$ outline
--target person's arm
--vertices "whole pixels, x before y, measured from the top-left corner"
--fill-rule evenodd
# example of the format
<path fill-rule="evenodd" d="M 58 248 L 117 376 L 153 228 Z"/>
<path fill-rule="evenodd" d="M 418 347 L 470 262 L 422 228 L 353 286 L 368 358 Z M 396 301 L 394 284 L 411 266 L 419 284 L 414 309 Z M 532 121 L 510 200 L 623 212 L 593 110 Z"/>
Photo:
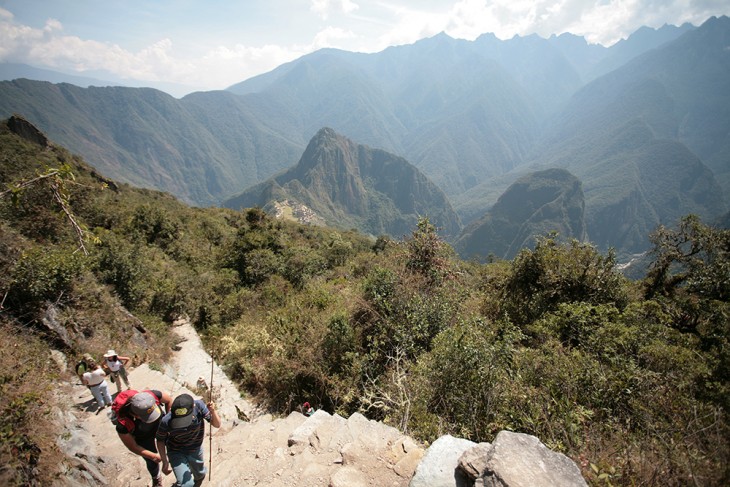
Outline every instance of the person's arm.
<path fill-rule="evenodd" d="M 157 449 L 161 459 L 161 466 L 162 472 L 166 475 L 170 474 L 173 471 L 169 463 L 166 452 L 166 442 L 156 437 L 156 443 Z"/>
<path fill-rule="evenodd" d="M 220 428 L 221 424 L 221 422 L 217 412 L 215 408 L 215 404 L 212 402 L 210 402 L 206 405 L 211 415 L 210 422 L 211 425 L 216 428 Z"/>
<path fill-rule="evenodd" d="M 118 357 L 118 358 L 122 363 L 123 366 L 126 366 L 127 362 L 131 361 L 129 357 L 119 356 Z"/>
<path fill-rule="evenodd" d="M 161 462 L 160 454 L 146 449 L 137 444 L 134 438 L 131 434 L 123 433 L 117 433 L 122 442 L 127 448 L 129 451 L 146 459 L 154 461 L 158 463 Z"/>
<path fill-rule="evenodd" d="M 164 404 L 165 406 L 165 414 L 170 412 L 173 400 L 170 394 L 166 392 L 162 391 L 161 392 L 160 404 Z"/>

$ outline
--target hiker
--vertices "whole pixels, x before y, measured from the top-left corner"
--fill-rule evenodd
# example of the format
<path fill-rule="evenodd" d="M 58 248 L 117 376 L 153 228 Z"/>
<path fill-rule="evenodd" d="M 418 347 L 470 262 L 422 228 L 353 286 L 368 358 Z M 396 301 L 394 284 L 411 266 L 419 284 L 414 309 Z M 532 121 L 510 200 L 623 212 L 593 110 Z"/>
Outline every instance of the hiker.
<path fill-rule="evenodd" d="M 107 383 L 105 379 L 106 375 L 103 369 L 91 358 L 90 360 L 86 360 L 87 371 L 83 373 L 81 379 L 83 384 L 89 388 L 100 410 L 112 404 L 112 399 L 109 393 Z"/>
<path fill-rule="evenodd" d="M 84 373 L 89 370 L 88 362 L 93 361 L 93 357 L 87 353 L 85 353 L 80 361 L 76 364 L 75 369 L 77 376 L 81 381 Z"/>
<path fill-rule="evenodd" d="M 112 422 L 116 424 L 116 431 L 123 444 L 133 453 L 140 456 L 144 459 L 154 487 L 162 485 L 162 476 L 160 472 L 161 457 L 156 448 L 155 437 L 163 412 L 160 404 L 164 404 L 165 413 L 171 410 L 172 398 L 168 393 L 157 390 L 146 390 L 142 391 L 128 390 L 118 394 L 112 407 Z"/>
<path fill-rule="evenodd" d="M 304 415 L 308 417 L 313 415 L 314 414 L 314 410 L 312 406 L 311 406 L 309 402 L 305 402 L 302 407 L 303 411 L 304 411 Z"/>
<path fill-rule="evenodd" d="M 202 484 L 207 472 L 205 465 L 202 445 L 205 435 L 205 424 L 203 420 L 208 421 L 212 427 L 219 428 L 221 423 L 213 402 L 204 403 L 201 399 L 194 400 L 190 394 L 180 394 L 173 402 L 171 411 L 164 416 L 157 431 L 156 440 L 158 450 L 162 459 L 162 472 L 166 475 L 173 471 L 177 481 L 175 485 L 181 487 L 198 487 Z"/>
<path fill-rule="evenodd" d="M 128 378 L 125 366 L 130 360 L 130 358 L 118 355 L 112 348 L 104 354 L 104 368 L 109 371 L 110 380 L 116 383 L 117 393 L 122 392 L 122 385 L 121 381 L 123 380 L 127 387 L 127 391 L 131 389 Z"/>

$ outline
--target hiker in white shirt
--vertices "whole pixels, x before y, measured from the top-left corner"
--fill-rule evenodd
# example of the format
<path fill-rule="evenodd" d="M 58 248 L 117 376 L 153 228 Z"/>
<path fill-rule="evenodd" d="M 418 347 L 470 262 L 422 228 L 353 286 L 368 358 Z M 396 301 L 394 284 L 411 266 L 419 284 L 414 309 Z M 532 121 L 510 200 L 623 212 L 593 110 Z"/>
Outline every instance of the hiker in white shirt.
<path fill-rule="evenodd" d="M 106 375 L 103 369 L 92 359 L 86 363 L 90 369 L 82 375 L 82 381 L 84 385 L 88 386 L 94 397 L 100 410 L 112 404 L 112 399 L 108 390 L 107 383 L 105 379 Z"/>

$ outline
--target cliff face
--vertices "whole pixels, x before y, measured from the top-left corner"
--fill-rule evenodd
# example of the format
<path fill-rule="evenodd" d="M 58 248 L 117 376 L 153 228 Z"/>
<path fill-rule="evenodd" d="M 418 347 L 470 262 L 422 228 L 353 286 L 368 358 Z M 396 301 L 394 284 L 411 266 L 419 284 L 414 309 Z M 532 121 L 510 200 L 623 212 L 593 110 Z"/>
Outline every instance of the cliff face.
<path fill-rule="evenodd" d="M 511 185 L 487 214 L 464 230 L 455 245 L 458 252 L 465 258 L 476 256 L 483 258 L 490 254 L 500 258 L 511 259 L 524 247 L 534 247 L 534 236 L 544 235 L 550 232 L 557 232 L 560 237 L 565 239 L 574 238 L 581 240 L 586 240 L 586 227 L 584 218 L 585 204 L 581 182 L 567 171 L 560 169 L 551 169 L 530 174 L 520 179 Z"/>
<path fill-rule="evenodd" d="M 303 204 L 310 208 L 329 225 L 345 229 L 352 228 L 375 235 L 385 234 L 400 237 L 412 231 L 420 217 L 427 217 L 446 236 L 457 235 L 461 222 L 443 192 L 415 167 L 402 158 L 387 152 L 358 144 L 328 128 L 322 128 L 311 140 L 295 167 L 225 202 L 224 206 L 235 208 L 251 206 L 271 207 L 275 201 L 289 200 Z"/>

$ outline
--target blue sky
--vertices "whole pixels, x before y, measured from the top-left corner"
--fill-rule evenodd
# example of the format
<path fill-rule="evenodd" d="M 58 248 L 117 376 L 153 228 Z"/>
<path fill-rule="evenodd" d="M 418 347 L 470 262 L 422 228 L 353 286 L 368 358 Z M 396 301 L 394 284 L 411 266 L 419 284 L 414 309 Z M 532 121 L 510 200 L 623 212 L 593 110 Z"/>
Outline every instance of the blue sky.
<path fill-rule="evenodd" d="M 454 38 L 473 39 L 484 33 L 492 33 L 503 39 L 536 33 L 544 37 L 567 32 L 583 36 L 590 42 L 611 45 L 644 25 L 657 28 L 665 24 L 679 25 L 688 22 L 698 25 L 711 16 L 730 15 L 730 0 L 314 0 L 0 0 L 0 62 L 22 63 L 69 73 L 88 74 L 110 73 L 121 79 L 173 82 L 204 90 L 221 89 L 323 47 L 331 47 L 360 52 L 378 52 L 391 45 L 409 44 L 444 31 Z"/>

